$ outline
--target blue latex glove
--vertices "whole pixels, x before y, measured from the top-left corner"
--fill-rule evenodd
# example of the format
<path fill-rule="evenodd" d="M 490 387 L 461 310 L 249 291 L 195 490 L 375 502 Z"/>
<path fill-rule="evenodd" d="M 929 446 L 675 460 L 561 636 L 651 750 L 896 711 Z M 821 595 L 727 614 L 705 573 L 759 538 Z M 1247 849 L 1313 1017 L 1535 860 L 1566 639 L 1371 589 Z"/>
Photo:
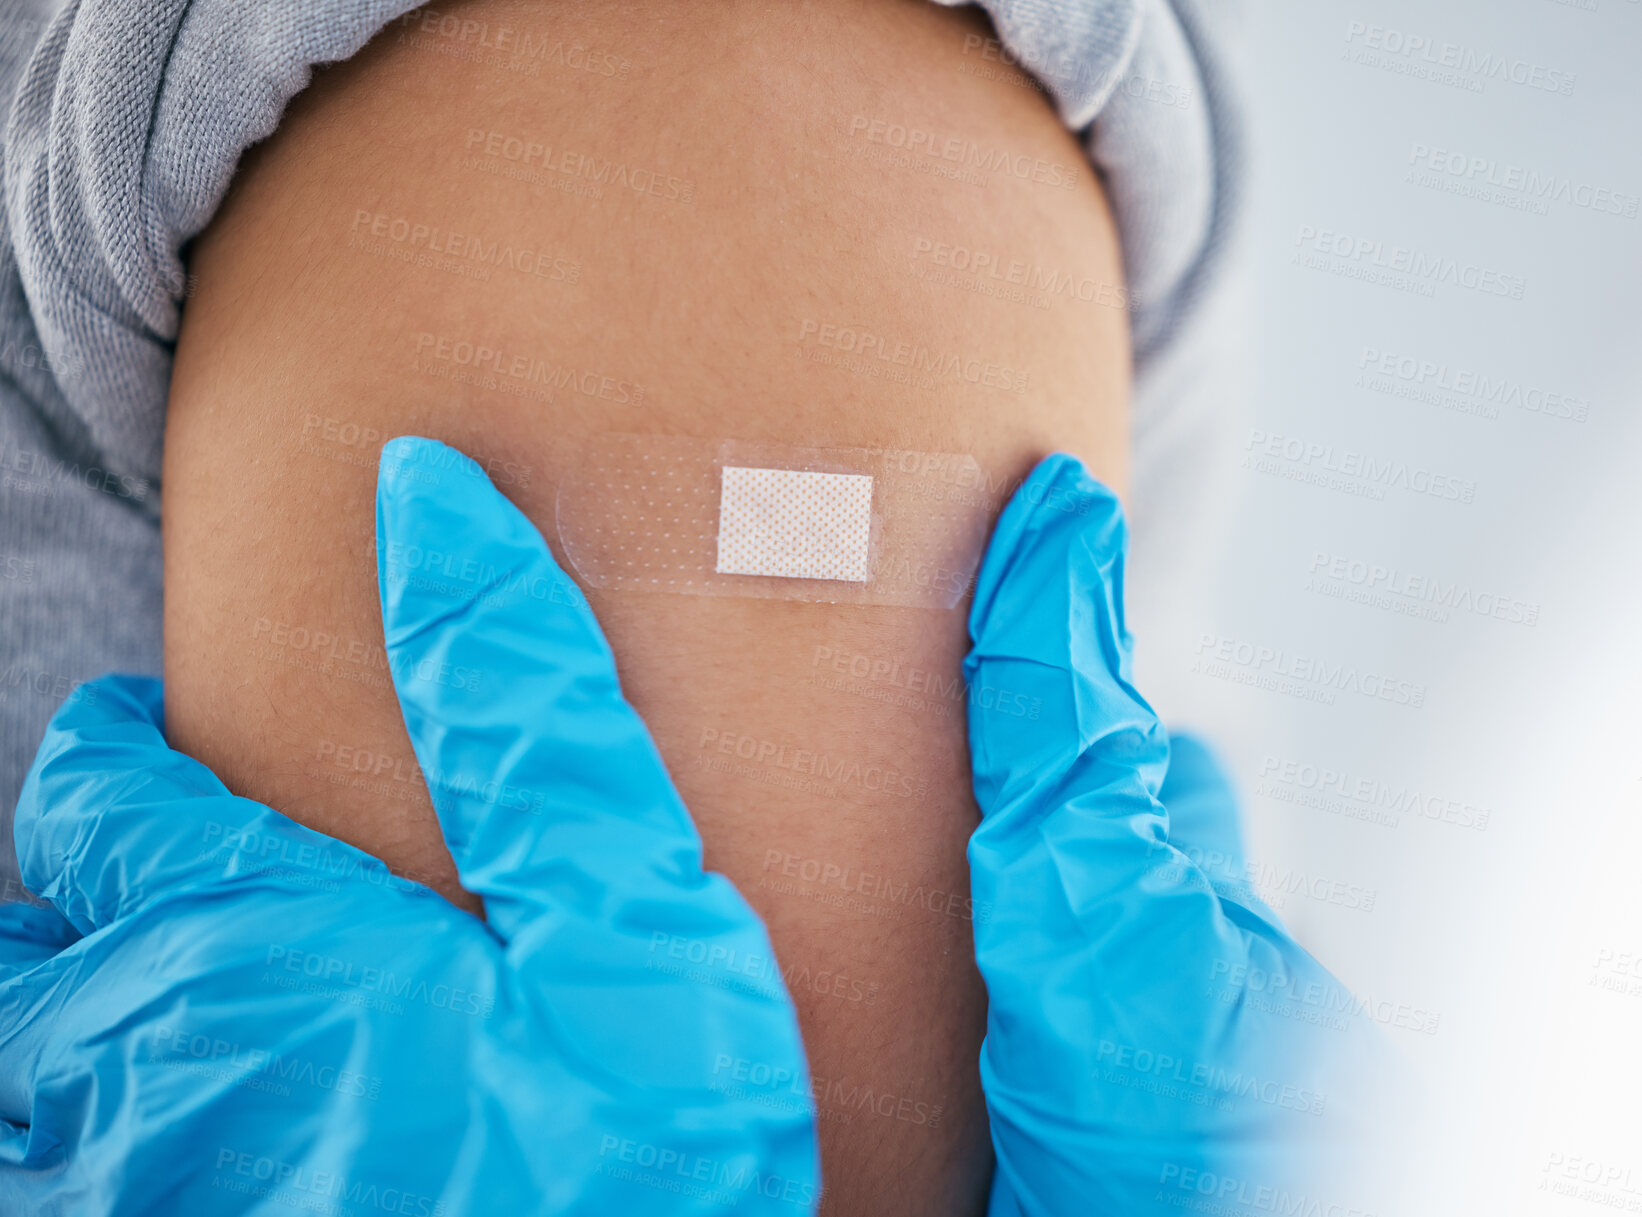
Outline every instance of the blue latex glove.
<path fill-rule="evenodd" d="M 0 1213 L 69 1217 L 248 1213 L 547 1214 L 806 1213 L 819 1190 L 812 1117 L 758 1091 L 808 1087 L 799 1029 L 762 925 L 726 878 L 703 872 L 700 841 L 641 720 L 620 693 L 611 655 L 584 601 L 531 526 L 462 455 L 433 442 L 399 438 L 384 449 L 376 509 L 385 640 L 404 717 L 464 886 L 484 897 L 488 925 L 387 870 L 374 858 L 228 791 L 204 766 L 166 747 L 158 682 L 109 676 L 84 687 L 55 715 L 21 797 L 15 828 L 24 881 L 68 920 L 23 905 L 0 909 Z"/>
<path fill-rule="evenodd" d="M 977 955 L 991 1004 L 981 1066 L 997 1160 L 991 1210 L 994 1217 L 1191 1211 L 1286 1212 L 1273 1198 L 1306 1196 L 1327 1208 L 1331 1183 L 1349 1210 L 1353 1184 L 1331 1171 L 1351 1155 L 1366 1096 L 1361 1067 L 1379 1053 L 1379 1040 L 1344 987 L 1295 943 L 1249 885 L 1230 787 L 1201 746 L 1187 744 L 1161 793 L 1171 754 L 1167 734 L 1129 679 L 1130 642 L 1121 609 L 1127 530 L 1118 500 L 1070 457 L 1056 455 L 1039 465 L 1002 514 L 980 573 L 970 619 L 973 647 L 964 664 L 970 686 L 1039 700 L 1037 720 L 984 711 L 971 698 L 970 737 L 976 795 L 984 817 L 969 846 L 974 900 L 992 913 L 975 924 Z M 1191 841 L 1170 832 L 1169 800 L 1178 801 Z"/>

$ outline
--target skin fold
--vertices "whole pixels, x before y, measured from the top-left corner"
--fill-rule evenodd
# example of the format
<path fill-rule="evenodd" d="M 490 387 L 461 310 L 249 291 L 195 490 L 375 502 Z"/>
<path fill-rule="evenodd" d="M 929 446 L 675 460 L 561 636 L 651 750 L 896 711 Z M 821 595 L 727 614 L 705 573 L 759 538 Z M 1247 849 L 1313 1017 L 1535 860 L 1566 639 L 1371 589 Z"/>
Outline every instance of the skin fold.
<path fill-rule="evenodd" d="M 211 766 L 233 790 L 352 843 L 476 910 L 456 881 L 401 721 L 383 654 L 372 515 L 378 451 L 388 437 L 425 434 L 467 452 L 541 529 L 560 558 L 554 499 L 582 444 L 606 432 L 972 454 L 1001 498 L 1049 451 L 1072 451 L 1107 485 L 1124 486 L 1128 417 L 1128 340 L 1118 245 L 1101 187 L 1043 95 L 999 59 L 983 16 L 919 3 L 535 5 L 481 0 L 413 13 L 347 63 L 320 70 L 268 141 L 247 155 L 224 206 L 190 253 L 197 284 L 178 344 L 165 447 L 166 721 L 171 743 Z M 976 1062 L 986 1005 L 974 962 L 965 844 L 977 821 L 965 747 L 964 611 L 638 593 L 586 589 L 622 676 L 701 832 L 708 866 L 729 876 L 767 924 L 809 1054 L 820 1135 L 828 1214 L 982 1212 L 991 1157 Z M 695 965 L 687 942 L 657 944 L 657 962 L 694 983 L 736 983 L 738 977 Z M 729 1062 L 727 1087 L 758 1064 Z"/>

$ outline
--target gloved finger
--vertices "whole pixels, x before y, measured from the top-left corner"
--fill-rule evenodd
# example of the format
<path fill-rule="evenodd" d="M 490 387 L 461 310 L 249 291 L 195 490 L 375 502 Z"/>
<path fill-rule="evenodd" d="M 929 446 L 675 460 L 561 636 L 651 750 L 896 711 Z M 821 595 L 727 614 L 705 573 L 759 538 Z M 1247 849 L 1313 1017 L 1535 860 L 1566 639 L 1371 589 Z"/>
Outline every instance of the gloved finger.
<path fill-rule="evenodd" d="M 540 534 L 467 457 L 434 440 L 400 436 L 382 449 L 377 498 L 378 570 L 388 657 L 405 722 L 463 885 L 483 897 L 491 926 L 506 940 L 556 900 L 598 905 L 653 885 L 658 875 L 677 878 L 700 873 L 700 841 L 641 719 L 621 693 L 612 654 L 580 591 L 554 560 Z"/>
<path fill-rule="evenodd" d="M 1207 877 L 1168 841 L 1168 818 L 1158 797 L 1169 756 L 1169 739 L 1152 709 L 1129 681 L 1130 641 L 1124 618 L 1123 585 L 1128 532 L 1119 500 L 1070 456 L 1056 454 L 1039 464 L 1001 515 L 979 575 L 969 623 L 973 646 L 964 663 L 968 682 L 1040 702 L 1036 720 L 972 709 L 969 728 L 975 791 L 984 817 L 969 846 L 975 899 L 996 911 L 977 943 L 985 972 L 987 943 L 1009 941 L 1010 917 L 1064 917 L 1066 940 L 1084 940 L 1091 923 L 1111 928 L 1097 937 L 1109 964 L 1133 970 L 1138 984 L 1159 950 L 1189 938 L 1206 954 L 1229 957 L 1246 949 L 1237 928 L 1228 923 Z M 1068 893 L 1069 907 L 1046 911 L 1016 895 L 1043 882 Z"/>
<path fill-rule="evenodd" d="M 1282 921 L 1257 893 L 1247 855 L 1239 797 L 1218 758 L 1206 743 L 1191 734 L 1171 732 L 1168 769 L 1158 797 L 1167 811 L 1169 842 L 1205 874 L 1217 892 L 1263 915 L 1275 927 L 1282 927 Z"/>
<path fill-rule="evenodd" d="M 1237 796 L 1213 751 L 1194 735 L 1174 730 L 1170 735 L 1170 756 L 1159 798 L 1168 811 L 1170 840 L 1208 871 L 1239 871 L 1244 864 L 1245 850 Z"/>
<path fill-rule="evenodd" d="M 1148 847 L 1163 841 L 1164 818 L 1156 797 L 1168 759 L 1168 740 L 1154 712 L 1128 681 L 1131 645 L 1123 614 L 1123 565 L 1127 542 L 1126 524 L 1116 495 L 1089 476 L 1077 459 L 1060 453 L 1043 460 L 1013 497 L 998 521 L 979 574 L 969 620 L 972 648 L 963 665 L 968 683 L 1041 698 L 1042 711 L 1035 720 L 980 711 L 969 716 L 975 789 L 985 815 L 1028 804 L 1053 804 L 1056 796 L 1100 789 L 1103 793 L 1101 821 Z"/>
<path fill-rule="evenodd" d="M 297 824 L 261 804 L 234 796 L 207 767 L 168 746 L 163 734 L 163 689 L 160 681 L 146 677 L 109 674 L 79 687 L 53 716 L 19 798 L 13 830 L 23 881 L 82 933 L 88 934 L 165 896 L 256 875 L 301 889 L 303 869 L 323 866 L 329 876 L 343 880 L 369 875 L 382 864 L 352 847 Z"/>
<path fill-rule="evenodd" d="M 994 693 L 992 703 L 1036 704 L 1035 721 L 971 708 L 969 724 L 976 794 L 984 816 L 968 850 L 976 908 L 976 958 L 988 989 L 988 1024 L 980 1065 L 997 1163 L 993 1200 L 1014 1213 L 1060 1213 L 1074 1195 L 1091 1211 L 1127 1211 L 1173 1169 L 1212 1178 L 1283 1179 L 1272 1154 L 1293 1151 L 1295 1109 L 1317 1117 L 1341 1092 L 1360 1095 L 1336 1066 L 1353 1061 L 1366 1023 L 1351 1016 L 1352 996 L 1264 913 L 1249 884 L 1218 884 L 1178 846 L 1166 793 L 1182 802 L 1188 831 L 1199 828 L 1231 865 L 1242 866 L 1225 778 L 1188 742 L 1169 781 L 1170 741 L 1130 679 L 1123 596 L 1127 536 L 1118 500 L 1067 456 L 1042 463 L 1004 511 L 977 582 L 966 676 Z"/>
<path fill-rule="evenodd" d="M 81 937 L 73 927 L 51 907 L 24 903 L 0 904 L 0 981 L 55 955 Z"/>

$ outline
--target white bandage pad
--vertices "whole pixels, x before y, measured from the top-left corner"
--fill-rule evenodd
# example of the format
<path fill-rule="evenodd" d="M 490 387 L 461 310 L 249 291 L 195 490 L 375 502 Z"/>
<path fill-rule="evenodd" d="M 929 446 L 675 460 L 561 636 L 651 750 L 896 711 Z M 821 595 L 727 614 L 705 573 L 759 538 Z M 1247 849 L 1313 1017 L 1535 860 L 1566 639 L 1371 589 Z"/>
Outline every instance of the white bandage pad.
<path fill-rule="evenodd" d="M 824 473 L 724 465 L 715 569 L 720 573 L 867 582 L 873 478 L 869 475 Z"/>
<path fill-rule="evenodd" d="M 970 588 L 991 524 L 1011 488 L 987 477 L 971 456 L 901 450 L 815 449 L 742 441 L 612 433 L 588 440 L 559 481 L 556 525 L 566 558 L 586 586 L 621 590 L 942 608 L 956 607 Z"/>

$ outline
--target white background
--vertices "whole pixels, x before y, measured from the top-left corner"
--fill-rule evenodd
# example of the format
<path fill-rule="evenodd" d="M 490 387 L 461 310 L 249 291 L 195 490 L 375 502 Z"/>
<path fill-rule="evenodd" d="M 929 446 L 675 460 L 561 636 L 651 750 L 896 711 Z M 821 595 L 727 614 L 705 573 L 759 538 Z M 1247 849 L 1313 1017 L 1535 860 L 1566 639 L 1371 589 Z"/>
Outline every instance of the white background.
<path fill-rule="evenodd" d="M 1409 1170 L 1423 1214 L 1580 1214 L 1642 1211 L 1642 963 L 1600 962 L 1642 955 L 1642 459 L 1642 215 L 1642 4 L 1631 0 L 1445 0 L 1438 4 L 1263 0 L 1249 29 L 1250 223 L 1252 410 L 1220 455 L 1231 475 L 1230 540 L 1205 587 L 1137 628 L 1140 686 L 1171 719 L 1202 728 L 1223 750 L 1246 800 L 1256 878 L 1304 943 L 1378 1008 L 1428 1092 L 1405 1113 L 1420 1128 Z M 1415 596 L 1355 602 L 1319 591 L 1318 554 L 1439 583 L 1450 603 L 1446 622 L 1410 615 Z M 1362 384 L 1367 351 L 1414 359 L 1507 387 L 1494 400 L 1450 391 L 1437 404 Z M 1390 484 L 1376 500 L 1294 478 L 1362 458 L 1475 486 L 1470 505 Z M 1395 49 L 1412 39 L 1574 80 L 1571 95 L 1461 69 L 1448 81 L 1418 75 L 1438 65 Z M 1355 276 L 1416 254 L 1422 263 L 1523 284 L 1519 300 L 1438 278 L 1429 296 Z M 1424 690 L 1420 708 L 1336 688 L 1332 705 L 1314 700 L 1316 662 Z M 1257 432 L 1329 451 L 1266 471 L 1242 467 Z M 1370 820 L 1377 796 L 1397 807 L 1486 809 L 1482 831 L 1403 809 L 1391 826 Z M 1317 807 L 1302 781 L 1265 785 L 1285 763 L 1344 774 Z M 1422 145 L 1489 167 L 1410 181 Z M 1583 423 L 1527 408 L 1547 393 L 1588 403 Z M 1221 644 L 1282 654 L 1265 662 L 1206 665 Z M 1592 187 L 1621 195 L 1629 216 L 1580 205 Z M 1460 602 L 1479 607 L 1537 608 L 1537 622 L 1498 620 Z M 1541 184 L 1470 197 L 1516 172 Z M 1363 592 L 1347 578 L 1329 590 Z"/>

